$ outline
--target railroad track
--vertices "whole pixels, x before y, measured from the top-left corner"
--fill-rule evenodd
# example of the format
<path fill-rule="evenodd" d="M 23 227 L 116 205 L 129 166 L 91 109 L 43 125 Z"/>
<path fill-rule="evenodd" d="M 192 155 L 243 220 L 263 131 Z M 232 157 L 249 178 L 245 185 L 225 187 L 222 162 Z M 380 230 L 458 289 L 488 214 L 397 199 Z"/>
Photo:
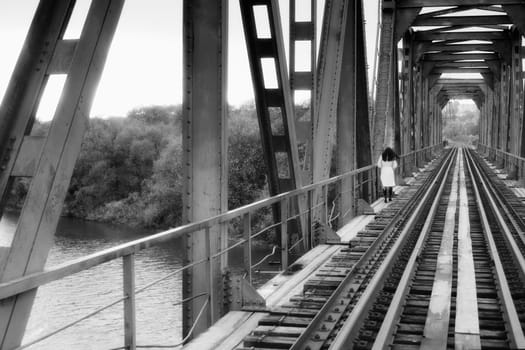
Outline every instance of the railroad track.
<path fill-rule="evenodd" d="M 488 349 L 525 348 L 525 338 L 521 324 L 525 325 L 525 207 L 476 154 L 466 150 L 452 150 L 433 165 L 419 181 L 417 188 L 406 191 L 350 242 L 350 247 L 343 248 L 306 283 L 302 294 L 293 297 L 282 307 L 271 311 L 238 349 L 403 349 L 483 348 Z"/>
<path fill-rule="evenodd" d="M 397 239 L 410 219 L 408 214 L 416 210 L 420 198 L 432 196 L 435 178 L 444 175 L 442 163 L 451 163 L 452 151 L 440 161 L 436 160 L 418 179 L 417 184 L 402 192 L 390 206 L 384 210 L 351 241 L 349 247 L 343 247 L 306 282 L 302 294 L 295 296 L 278 309 L 272 309 L 269 315 L 261 320 L 258 327 L 246 338 L 238 349 L 253 349 L 301 347 L 306 334 L 310 334 L 312 329 L 319 330 L 310 337 L 318 344 L 322 344 L 335 334 L 336 327 L 342 323 L 359 300 L 363 291 L 381 266 L 384 259 L 396 244 Z M 320 316 L 330 307 L 332 312 L 327 317 L 329 323 L 322 325 Z"/>
<path fill-rule="evenodd" d="M 377 349 L 443 349 L 447 348 L 488 349 L 525 348 L 525 340 L 521 324 L 525 321 L 523 272 L 525 265 L 520 262 L 523 258 L 520 235 L 520 225 L 515 214 L 520 209 L 515 207 L 518 203 L 500 181 L 489 173 L 479 158 L 466 151 L 459 155 L 452 178 L 440 200 L 440 205 L 427 217 L 428 229 L 421 231 L 418 244 L 409 257 L 401 278 L 391 282 L 391 298 L 375 299 L 372 308 L 375 312 L 368 315 L 368 320 L 372 317 L 382 320 L 379 325 L 365 321 L 356 337 L 342 328 L 332 348 Z"/>

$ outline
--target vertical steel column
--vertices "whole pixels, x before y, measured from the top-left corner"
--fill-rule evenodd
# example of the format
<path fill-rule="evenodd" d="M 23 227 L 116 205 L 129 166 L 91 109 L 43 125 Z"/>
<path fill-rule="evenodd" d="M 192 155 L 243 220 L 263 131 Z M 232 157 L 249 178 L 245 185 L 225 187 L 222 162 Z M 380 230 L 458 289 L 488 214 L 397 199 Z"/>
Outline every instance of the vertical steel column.
<path fill-rule="evenodd" d="M 310 0 L 310 19 L 306 21 L 297 21 L 296 14 L 298 0 L 289 0 L 290 33 L 289 48 L 289 64 L 291 96 L 292 100 L 296 105 L 295 96 L 296 91 L 310 91 L 309 111 L 303 115 L 301 120 L 296 112 L 295 118 L 298 147 L 299 147 L 299 162 L 301 167 L 302 184 L 308 184 L 312 183 L 313 173 L 313 142 L 314 116 L 316 113 L 316 77 L 317 41 L 316 31 L 317 33 L 317 0 Z M 298 71 L 296 68 L 296 45 L 302 43 L 309 43 L 310 47 L 310 55 L 309 59 L 310 65 L 309 69 L 304 71 Z"/>
<path fill-rule="evenodd" d="M 369 131 L 367 82 L 366 77 L 366 59 L 364 55 L 365 50 L 364 25 L 361 0 L 349 2 L 346 19 L 343 58 L 341 74 L 344 78 L 340 80 L 340 84 L 337 115 L 337 148 L 336 153 L 337 173 L 341 174 L 354 169 L 366 162 L 366 165 L 370 164 L 370 146 Z M 340 224 L 346 224 L 353 215 L 357 198 L 354 197 L 354 178 L 348 178 L 341 183 L 339 191 L 340 195 L 339 207 L 341 218 Z"/>
<path fill-rule="evenodd" d="M 415 91 L 416 107 L 414 127 L 415 143 L 414 143 L 416 151 L 423 148 L 422 139 L 422 123 L 423 113 L 422 109 L 423 103 L 423 88 L 422 65 L 419 63 L 416 78 L 416 84 Z M 419 168 L 421 165 L 421 156 L 419 153 L 416 157 L 416 162 L 415 166 Z"/>
<path fill-rule="evenodd" d="M 317 94 L 316 98 L 317 112 L 314 116 L 314 138 L 313 161 L 313 181 L 317 182 L 329 177 L 332 157 L 333 138 L 335 134 L 337 109 L 339 93 L 344 40 L 348 1 L 342 0 L 326 0 L 325 5 L 318 63 L 317 80 Z M 316 200 L 320 197 L 316 195 Z"/>
<path fill-rule="evenodd" d="M 227 112 L 226 100 L 228 5 L 228 1 L 184 0 L 183 44 L 184 58 L 183 141 L 185 173 L 184 179 L 183 218 L 185 223 L 201 220 L 227 211 Z M 211 298 L 207 312 L 208 317 L 203 317 L 197 321 L 197 316 L 205 300 L 199 297 L 186 303 L 183 308 L 183 333 L 186 337 L 193 324 L 197 322 L 193 335 L 203 332 L 222 315 L 222 269 L 225 264 L 224 258 L 210 261 L 213 267 L 209 270 L 207 264 L 200 264 L 184 272 L 183 279 L 183 298 L 188 298 L 201 293 L 208 293 Z M 208 243 L 205 231 L 185 236 L 186 263 L 207 258 L 207 246 L 212 254 L 227 245 L 227 233 L 223 227 L 210 228 Z M 214 271 L 210 280 L 209 271 Z"/>
<path fill-rule="evenodd" d="M 479 134 L 480 140 L 482 144 L 486 144 L 487 138 L 486 139 L 487 126 L 486 113 L 487 115 L 486 109 L 487 111 L 487 103 L 483 103 L 480 107 L 480 130 Z"/>
<path fill-rule="evenodd" d="M 502 63 L 501 79 L 500 100 L 499 106 L 500 122 L 500 133 L 499 137 L 500 143 L 499 148 L 503 151 L 508 151 L 507 147 L 508 137 L 508 113 L 508 104 L 507 102 L 509 97 L 508 82 L 508 66 L 506 63 Z"/>
<path fill-rule="evenodd" d="M 6 94 L 7 99 L 0 112 L 0 121 L 10 129 L 1 131 L 9 134 L 9 141 L 18 146 L 7 150 L 12 152 L 5 170 L 9 169 L 8 176 L 20 176 L 33 177 L 11 246 L 0 267 L 0 283 L 42 270 L 53 242 L 53 238 L 62 209 L 63 203 L 88 121 L 89 111 L 123 4 L 121 0 L 92 1 L 80 38 L 76 40 L 61 40 L 63 33 L 68 23 L 73 4 L 71 1 L 42 1 L 36 12 L 24 47 Z M 4 301 L 0 307 L 0 349 L 15 349 L 21 342 L 36 293 L 35 289 Z M 47 136 L 44 140 L 36 140 L 23 136 L 30 131 L 36 107 L 47 77 L 57 72 L 67 74 L 63 92 Z M 17 162 L 23 161 L 37 165 L 33 168 L 25 167 L 26 173 L 14 174 L 15 157 Z M 32 153 L 25 153 L 22 143 L 33 142 Z M 12 120 L 9 116 L 17 116 L 22 120 Z"/>
<path fill-rule="evenodd" d="M 437 95 L 438 95 L 437 91 L 434 96 L 435 113 L 436 117 L 435 123 L 436 127 L 436 133 L 435 140 L 434 144 L 438 144 L 441 143 L 442 138 L 441 129 L 441 110 L 439 104 Z"/>
<path fill-rule="evenodd" d="M 490 146 L 493 148 L 499 148 L 500 143 L 499 136 L 500 136 L 501 120 L 500 110 L 499 106 L 501 90 L 501 80 L 495 82 L 494 90 L 493 105 L 493 110 L 492 117 L 494 120 L 494 126 L 491 131 L 492 133 L 492 143 Z"/>
<path fill-rule="evenodd" d="M 422 148 L 429 146 L 429 130 L 430 126 L 428 121 L 429 115 L 429 98 L 428 77 L 424 77 L 422 85 L 422 119 Z M 426 162 L 426 152 L 425 157 L 423 161 Z"/>
<path fill-rule="evenodd" d="M 403 42 L 403 89 L 403 134 L 403 141 L 401 149 L 399 150 L 401 154 L 408 153 L 414 149 L 413 138 L 413 126 L 414 104 L 413 92 L 414 86 L 413 61 L 412 44 L 413 46 L 412 34 L 408 32 L 404 35 Z M 410 169 L 410 166 L 405 166 L 405 175 L 407 175 Z"/>
<path fill-rule="evenodd" d="M 521 148 L 520 142 L 522 126 L 521 104 L 522 82 L 522 75 L 521 36 L 518 30 L 515 29 L 511 31 L 512 53 L 512 58 L 510 82 L 510 101 L 511 131 L 509 134 L 511 145 L 510 150 L 514 155 L 519 155 Z M 514 169 L 514 172 L 518 169 Z"/>
<path fill-rule="evenodd" d="M 437 119 L 436 96 L 435 89 L 431 89 L 430 100 L 430 104 L 432 113 L 431 132 L 431 138 L 430 143 L 431 145 L 435 145 L 437 141 L 437 132 L 438 130 Z"/>
<path fill-rule="evenodd" d="M 370 125 L 370 121 L 369 94 L 368 95 L 369 88 L 367 70 L 366 41 L 365 26 L 365 19 L 363 7 L 363 1 L 356 1 L 356 63 L 357 67 L 356 74 L 356 168 L 361 168 L 374 163 L 372 156 L 372 145 Z M 369 199 L 369 186 L 365 183 L 360 190 L 360 197 L 364 200 Z M 362 178 L 364 181 L 369 180 L 368 173 L 364 173 Z"/>
<path fill-rule="evenodd" d="M 356 33 L 356 26 L 358 25 L 356 17 L 356 5 L 357 1 L 351 1 L 347 7 L 341 75 L 345 78 L 340 80 L 339 95 L 337 109 L 337 131 L 336 164 L 337 174 L 342 174 L 355 168 L 356 160 L 356 91 L 356 71 L 365 69 L 365 67 L 357 67 L 356 62 Z M 354 195 L 353 191 L 354 183 L 354 178 L 347 178 L 342 181 L 339 186 L 338 191 L 340 195 L 338 203 L 340 215 L 338 223 L 340 227 L 345 224 L 353 217 L 354 209 Z"/>
<path fill-rule="evenodd" d="M 486 135 L 487 139 L 485 144 L 489 146 L 492 146 L 493 142 L 493 138 L 492 131 L 494 129 L 495 125 L 494 114 L 493 115 L 494 94 L 493 90 L 491 87 L 487 86 L 487 95 L 486 99 L 487 107 L 486 116 L 487 128 Z"/>
<path fill-rule="evenodd" d="M 397 96 L 394 95 L 394 88 L 397 84 L 396 77 L 397 68 L 396 64 L 397 48 L 394 38 L 395 22 L 395 3 L 391 0 L 382 0 L 382 22 L 380 37 L 380 48 L 378 64 L 378 73 L 375 107 L 375 114 L 373 122 L 374 147 L 372 152 L 374 160 L 379 155 L 384 147 L 388 145 L 394 147 L 394 118 L 395 108 L 394 96 L 397 101 Z"/>

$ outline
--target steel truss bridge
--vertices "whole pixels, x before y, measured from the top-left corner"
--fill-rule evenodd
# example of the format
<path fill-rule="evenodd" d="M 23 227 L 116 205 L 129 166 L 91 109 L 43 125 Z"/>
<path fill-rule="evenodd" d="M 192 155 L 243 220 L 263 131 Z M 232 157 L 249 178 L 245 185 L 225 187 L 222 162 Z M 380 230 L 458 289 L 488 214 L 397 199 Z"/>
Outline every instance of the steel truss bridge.
<path fill-rule="evenodd" d="M 74 167 L 89 120 L 90 108 L 125 0 L 92 0 L 79 38 L 63 39 L 76 1 L 72 0 L 40 0 L 0 108 L 0 214 L 5 207 L 14 179 L 24 177 L 32 181 L 10 246 L 0 248 L 0 349 L 19 349 L 38 287 L 114 259 L 123 259 L 123 297 L 113 304 L 124 304 L 125 348 L 136 349 L 135 295 L 145 289 L 136 290 L 134 253 L 175 237 L 184 237 L 186 252 L 184 267 L 172 273 L 183 273 L 183 330 L 185 343 L 205 331 L 229 311 L 264 305 L 264 301 L 250 283 L 253 267 L 251 241 L 263 231 L 254 232 L 252 217 L 260 210 L 271 208 L 274 223 L 263 230 L 278 231 L 280 264 L 283 271 L 290 267 L 290 251 L 303 253 L 337 238 L 334 232 L 358 215 L 370 212 L 369 204 L 378 199 L 379 185 L 375 161 L 387 144 L 401 154 L 399 177 L 408 176 L 442 153 L 442 111 L 452 99 L 471 99 L 480 110 L 479 148 L 508 173 L 508 179 L 523 180 L 525 150 L 524 133 L 523 36 L 525 32 L 525 0 L 382 0 L 380 6 L 380 36 L 378 42 L 376 70 L 373 81 L 368 81 L 366 47 L 375 43 L 365 37 L 363 0 L 325 0 L 321 23 L 317 22 L 317 1 L 289 0 L 289 38 L 285 41 L 278 0 L 239 0 L 254 92 L 270 198 L 229 212 L 227 205 L 227 151 L 228 125 L 227 110 L 228 0 L 183 0 L 183 108 L 184 226 L 176 228 L 43 271 Z M 42 138 L 30 135 L 39 103 L 49 78 L 60 73 L 67 78 L 48 134 Z M 244 238 L 234 246 L 243 245 L 245 268 L 240 274 L 228 268 L 228 224 L 235 221 L 243 226 Z M 310 96 L 309 113 L 298 118 L 294 98 L 296 91 L 307 91 Z M 298 70 L 297 46 L 304 43 L 309 48 L 308 69 Z M 296 9 L 309 10 L 309 20 L 297 20 Z M 478 78 L 466 78 L 460 73 L 479 73 Z M 289 44 L 289 60 L 285 55 L 285 43 Z M 375 86 L 370 96 L 368 85 Z M 322 35 L 317 41 L 318 26 Z"/>

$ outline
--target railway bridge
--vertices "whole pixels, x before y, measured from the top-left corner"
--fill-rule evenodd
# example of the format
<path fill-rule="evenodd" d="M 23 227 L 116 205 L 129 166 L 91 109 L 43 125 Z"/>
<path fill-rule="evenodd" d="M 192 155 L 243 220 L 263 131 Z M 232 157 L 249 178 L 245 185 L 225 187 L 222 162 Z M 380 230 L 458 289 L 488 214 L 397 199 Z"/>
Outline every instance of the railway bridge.
<path fill-rule="evenodd" d="M 363 0 L 239 0 L 266 170 L 269 198 L 230 211 L 227 206 L 228 162 L 227 62 L 228 54 L 228 0 L 183 0 L 183 190 L 184 225 L 56 266 L 44 269 L 85 131 L 89 122 L 90 108 L 126 0 L 92 0 L 79 38 L 64 39 L 76 2 L 72 0 L 40 0 L 0 107 L 0 214 L 4 210 L 16 178 L 29 178 L 30 185 L 10 246 L 0 247 L 0 349 L 38 348 L 41 341 L 111 308 L 122 313 L 122 349 L 185 347 L 189 349 L 416 349 L 525 348 L 525 209 L 521 188 L 525 175 L 523 43 L 525 32 L 525 0 L 381 0 L 379 33 L 373 74 L 368 78 L 366 47 L 375 43 L 365 37 Z M 76 320 L 64 320 L 65 326 L 26 343 L 24 334 L 38 288 L 112 261 L 122 261 L 122 297 Z M 179 344 L 144 344 L 137 341 L 136 296 L 159 282 L 182 273 L 182 322 L 183 336 Z M 182 237 L 185 253 L 183 265 L 162 278 L 137 287 L 135 257 L 140 251 Z M 471 99 L 479 110 L 479 138 L 474 147 L 443 144 L 443 112 L 451 100 Z M 67 78 L 48 133 L 42 137 L 31 134 L 40 99 L 51 76 L 61 74 Z M 272 257 L 279 265 L 279 274 L 257 289 L 252 282 L 259 263 L 252 256 L 253 242 L 265 233 L 275 232 L 276 242 Z M 376 162 L 384 147 L 392 146 L 400 155 L 395 199 L 389 203 L 383 203 Z M 243 268 L 232 268 L 227 256 L 242 246 Z M 297 114 L 298 94 L 309 95 L 308 114 Z M 273 220 L 262 228 L 252 220 L 263 211 L 271 211 Z M 232 242 L 231 227 L 240 228 L 244 235 Z M 288 6 L 286 22 L 279 7 Z"/>

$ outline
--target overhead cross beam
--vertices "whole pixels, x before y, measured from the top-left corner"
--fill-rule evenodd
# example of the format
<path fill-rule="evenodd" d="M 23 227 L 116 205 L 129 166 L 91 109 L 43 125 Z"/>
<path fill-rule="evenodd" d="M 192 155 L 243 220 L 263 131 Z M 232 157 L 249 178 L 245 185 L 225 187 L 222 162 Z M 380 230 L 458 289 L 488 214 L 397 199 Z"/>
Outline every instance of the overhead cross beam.
<path fill-rule="evenodd" d="M 458 52 L 479 51 L 494 52 L 495 50 L 493 44 L 452 44 L 436 43 L 420 42 L 423 43 L 423 50 L 426 52 L 430 51 L 433 52 Z"/>
<path fill-rule="evenodd" d="M 418 17 L 412 24 L 414 26 L 480 26 L 489 25 L 512 24 L 512 21 L 509 16 L 454 16 L 452 17 L 440 17 L 422 18 Z"/>
<path fill-rule="evenodd" d="M 400 8 L 421 7 L 435 7 L 462 6 L 480 6 L 503 5 L 519 5 L 524 3 L 519 0 L 401 0 L 397 2 L 396 6 Z"/>
<path fill-rule="evenodd" d="M 468 32 L 432 32 L 428 33 L 424 31 L 420 31 L 415 34 L 415 40 L 425 41 L 448 40 L 466 40 L 464 41 L 473 40 L 502 40 L 509 39 L 505 32 L 501 31 L 494 31 L 480 32 L 476 31 Z"/>
<path fill-rule="evenodd" d="M 499 58 L 498 54 L 484 53 L 463 53 L 459 54 L 437 53 L 427 53 L 423 55 L 425 61 L 456 61 L 479 60 L 492 60 L 490 61 L 498 60 Z"/>

